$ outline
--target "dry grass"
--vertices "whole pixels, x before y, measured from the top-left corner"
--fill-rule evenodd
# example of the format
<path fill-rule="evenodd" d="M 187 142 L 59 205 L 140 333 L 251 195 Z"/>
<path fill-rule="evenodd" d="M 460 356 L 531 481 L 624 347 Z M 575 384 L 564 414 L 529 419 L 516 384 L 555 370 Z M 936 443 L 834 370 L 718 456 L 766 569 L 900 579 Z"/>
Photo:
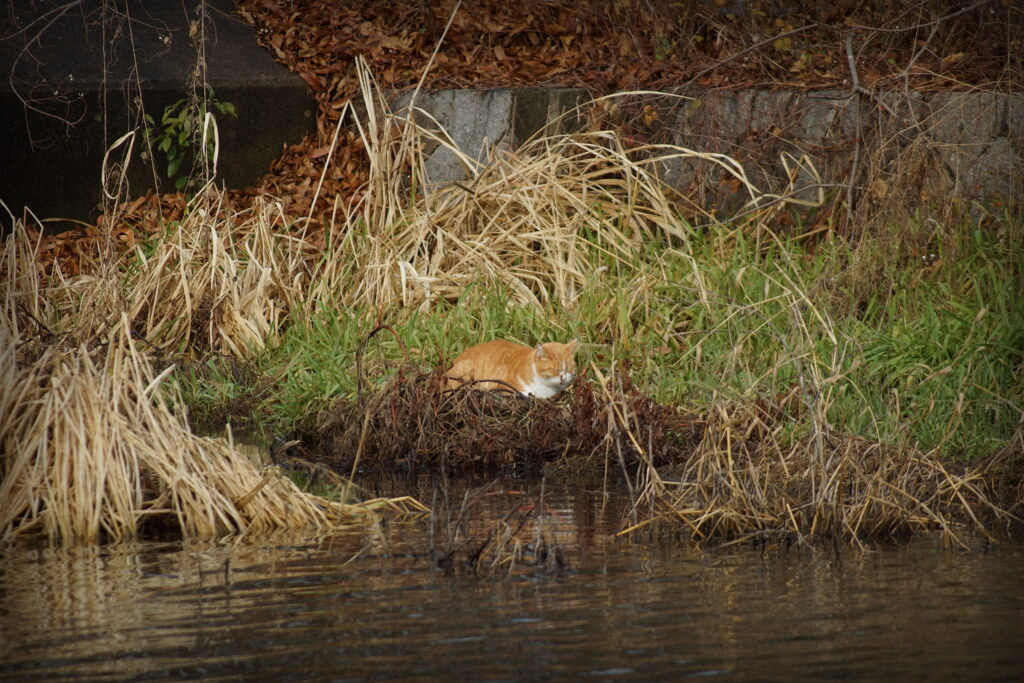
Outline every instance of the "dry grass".
<path fill-rule="evenodd" d="M 112 252 L 95 258 L 82 275 L 67 279 L 57 266 L 53 278 L 46 277 L 34 264 L 35 248 L 20 223 L 5 247 L 5 281 L 10 273 L 9 303 L 20 304 L 44 329 L 54 328 L 76 340 L 103 336 L 127 314 L 132 330 L 161 352 L 210 352 L 245 357 L 274 343 L 289 315 L 300 309 L 309 285 L 313 247 L 279 227 L 280 205 L 261 200 L 251 209 L 237 213 L 211 184 L 193 198 L 181 221 L 163 227 L 163 234 L 136 245 L 132 250 L 115 257 Z"/>
<path fill-rule="evenodd" d="M 50 297 L 44 296 L 23 226 L 19 225 L 5 247 L 3 280 L 9 284 L 3 300 L 3 323 L 0 327 L 0 447 L 2 474 L 0 489 L 0 533 L 5 539 L 35 533 L 66 542 L 126 539 L 153 524 L 191 536 L 263 533 L 300 528 L 321 528 L 365 519 L 373 509 L 387 505 L 387 500 L 368 505 L 331 501 L 302 492 L 275 468 L 262 468 L 240 452 L 231 440 L 203 438 L 193 435 L 164 380 L 174 366 L 158 372 L 134 339 L 134 327 L 123 309 L 120 320 L 110 322 L 123 302 L 109 294 L 119 287 L 115 278 L 96 276 L 60 286 Z M 82 303 L 81 316 L 73 316 L 69 304 L 76 295 Z M 167 277 L 184 283 L 187 276 L 179 274 Z M 167 249 L 181 255 L 181 243 Z M 108 312 L 101 313 L 102 301 L 108 301 Z M 107 329 L 96 329 L 106 319 Z"/>
<path fill-rule="evenodd" d="M 225 215 L 220 196 L 211 189 L 207 200 L 186 215 L 181 224 L 158 243 L 150 255 L 138 249 L 138 268 L 126 285 L 128 296 L 127 312 L 135 330 L 152 343 L 166 349 L 190 349 L 216 351 L 241 357 L 274 343 L 286 316 L 302 302 L 309 282 L 308 247 L 302 240 L 272 228 L 275 205 L 260 203 L 245 215 Z"/>
<path fill-rule="evenodd" d="M 330 233 L 334 250 L 315 273 L 311 299 L 335 299 L 341 304 L 383 310 L 396 306 L 414 306 L 442 299 L 455 299 L 470 285 L 502 285 L 515 304 L 539 306 L 549 301 L 573 302 L 605 261 L 631 261 L 652 244 L 680 244 L 689 240 L 690 229 L 675 206 L 677 198 L 657 177 L 656 168 L 672 159 L 701 158 L 735 179 L 752 204 L 759 201 L 762 193 L 748 180 L 742 166 L 725 155 L 704 153 L 669 145 L 631 149 L 616 131 L 606 130 L 537 137 L 515 152 L 496 148 L 484 163 L 471 159 L 452 144 L 447 134 L 421 109 L 392 113 L 364 67 L 361 71 L 366 119 L 355 118 L 372 167 L 361 205 L 339 213 Z M 470 180 L 422 191 L 419 180 L 425 177 L 423 149 L 438 146 L 447 148 L 469 172 Z M 594 261 L 594 244 L 603 258 Z"/>
<path fill-rule="evenodd" d="M 922 452 L 909 445 L 889 446 L 824 430 L 795 440 L 780 439 L 786 406 L 719 406 L 709 414 L 703 440 L 686 461 L 668 470 L 648 468 L 648 480 L 639 501 L 645 521 L 621 533 L 629 533 L 648 525 L 668 522 L 674 527 L 681 525 L 695 541 L 738 542 L 756 539 L 808 542 L 826 539 L 855 542 L 905 538 L 923 531 L 937 531 L 959 545 L 980 534 L 990 540 L 1021 520 L 998 504 L 1004 497 L 993 490 L 993 479 L 980 467 L 943 463 L 937 451 Z"/>
<path fill-rule="evenodd" d="M 537 401 L 464 387 L 451 392 L 443 390 L 443 377 L 407 365 L 383 388 L 365 395 L 362 401 L 338 401 L 299 431 L 306 449 L 299 455 L 346 474 L 360 468 L 413 471 L 443 469 L 465 471 L 504 469 L 520 472 L 552 471 L 575 477 L 584 476 L 623 479 L 637 500 L 635 519 L 644 520 L 622 533 L 629 533 L 652 524 L 680 527 L 697 542 L 733 542 L 756 539 L 813 542 L 828 540 L 858 543 L 909 537 L 915 533 L 936 530 L 957 544 L 979 534 L 992 540 L 1020 519 L 999 504 L 1007 498 L 993 489 L 996 481 L 985 469 L 993 463 L 971 466 L 944 463 L 938 451 L 923 452 L 908 445 L 888 446 L 824 429 L 803 437 L 787 435 L 794 417 L 807 412 L 796 391 L 769 401 L 718 402 L 703 419 L 658 404 L 632 387 L 623 372 L 600 378 L 596 385 L 581 380 L 556 401 Z"/>

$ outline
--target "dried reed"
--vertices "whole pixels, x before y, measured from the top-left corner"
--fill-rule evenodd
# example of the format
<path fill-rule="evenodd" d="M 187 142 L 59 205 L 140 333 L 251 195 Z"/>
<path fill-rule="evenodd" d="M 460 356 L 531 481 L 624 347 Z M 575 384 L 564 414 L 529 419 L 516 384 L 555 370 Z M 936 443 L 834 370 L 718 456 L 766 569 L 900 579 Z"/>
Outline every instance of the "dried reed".
<path fill-rule="evenodd" d="M 943 463 L 937 451 L 923 452 L 907 444 L 892 446 L 822 430 L 792 441 L 781 437 L 785 406 L 719 405 L 709 413 L 703 438 L 689 459 L 667 471 L 647 468 L 648 480 L 640 498 L 645 520 L 621 533 L 629 533 L 654 522 L 681 525 L 694 540 L 705 542 L 784 539 L 804 542 L 828 539 L 854 543 L 907 537 L 923 531 L 937 531 L 958 545 L 979 534 L 989 539 L 1018 518 L 995 502 L 999 499 L 981 468 Z"/>
<path fill-rule="evenodd" d="M 258 201 L 253 209 L 243 214 L 232 214 L 221 205 L 222 197 L 210 188 L 205 202 L 195 207 L 148 255 L 141 247 L 137 252 L 137 268 L 127 281 L 127 311 L 135 330 L 161 348 L 217 351 L 243 357 L 275 341 L 286 316 L 302 302 L 309 279 L 309 268 L 306 262 L 308 245 L 298 238 L 273 228 L 275 205 Z"/>
<path fill-rule="evenodd" d="M 653 244 L 686 243 L 691 232 L 655 171 L 658 165 L 679 158 L 703 158 L 731 174 L 755 202 L 761 193 L 747 179 L 742 166 L 724 155 L 702 153 L 669 145 L 631 150 L 619 134 L 610 130 L 541 136 L 515 151 L 496 149 L 481 163 L 460 152 L 440 126 L 420 109 L 392 113 L 364 67 L 361 71 L 366 119 L 355 119 L 372 166 L 365 196 L 331 231 L 334 252 L 322 262 L 314 278 L 310 298 L 375 309 L 426 304 L 442 299 L 455 299 L 470 285 L 501 285 L 515 304 L 540 305 L 547 301 L 572 302 L 606 260 L 630 262 Z M 423 189 L 425 148 L 443 146 L 460 160 L 471 176 L 467 182 Z"/>
<path fill-rule="evenodd" d="M 5 246 L 3 280 L 9 284 L 3 300 L 3 323 L 0 327 L 0 447 L 2 479 L 0 486 L 0 533 L 5 539 L 36 532 L 64 542 L 126 539 L 152 520 L 191 536 L 262 533 L 305 527 L 322 527 L 366 518 L 372 508 L 389 504 L 359 505 L 327 500 L 302 492 L 275 468 L 262 468 L 242 454 L 229 439 L 200 438 L 190 433 L 185 416 L 171 406 L 180 402 L 163 382 L 174 366 L 158 373 L 133 339 L 134 329 L 126 312 L 100 336 L 85 337 L 59 296 L 40 297 L 39 276 L 23 226 L 19 224 Z M 110 291 L 112 285 L 95 276 L 76 283 L 82 300 L 99 301 L 96 291 Z M 90 327 L 105 316 L 90 317 Z M 66 282 L 58 292 L 68 295 Z"/>

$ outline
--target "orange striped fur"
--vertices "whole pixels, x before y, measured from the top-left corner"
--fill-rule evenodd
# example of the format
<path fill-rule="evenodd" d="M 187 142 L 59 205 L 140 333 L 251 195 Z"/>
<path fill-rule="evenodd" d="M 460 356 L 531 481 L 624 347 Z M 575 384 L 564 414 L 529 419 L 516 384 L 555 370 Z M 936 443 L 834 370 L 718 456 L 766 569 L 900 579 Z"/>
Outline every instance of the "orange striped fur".
<path fill-rule="evenodd" d="M 550 342 L 531 347 L 503 340 L 495 340 L 470 347 L 457 357 L 453 365 L 447 372 L 449 388 L 456 388 L 467 380 L 500 380 L 512 386 L 523 395 L 547 398 L 553 396 L 571 383 L 576 375 L 576 365 L 574 355 L 576 340 L 565 343 Z M 493 382 L 479 382 L 471 386 L 487 389 L 509 389 L 504 385 Z"/>

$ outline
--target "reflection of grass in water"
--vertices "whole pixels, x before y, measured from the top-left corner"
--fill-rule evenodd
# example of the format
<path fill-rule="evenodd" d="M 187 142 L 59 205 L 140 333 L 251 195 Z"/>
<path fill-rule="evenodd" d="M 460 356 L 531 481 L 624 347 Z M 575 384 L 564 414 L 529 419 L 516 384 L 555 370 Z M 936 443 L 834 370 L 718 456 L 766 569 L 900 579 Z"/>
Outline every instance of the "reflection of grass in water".
<path fill-rule="evenodd" d="M 566 522 L 548 506 L 543 481 L 537 491 L 501 490 L 493 482 L 454 498 L 448 486 L 436 490 L 432 500 L 433 513 L 430 518 L 427 558 L 431 568 L 452 576 L 510 576 L 514 574 L 557 574 L 568 568 L 567 548 L 562 545 L 568 531 L 558 527 Z"/>

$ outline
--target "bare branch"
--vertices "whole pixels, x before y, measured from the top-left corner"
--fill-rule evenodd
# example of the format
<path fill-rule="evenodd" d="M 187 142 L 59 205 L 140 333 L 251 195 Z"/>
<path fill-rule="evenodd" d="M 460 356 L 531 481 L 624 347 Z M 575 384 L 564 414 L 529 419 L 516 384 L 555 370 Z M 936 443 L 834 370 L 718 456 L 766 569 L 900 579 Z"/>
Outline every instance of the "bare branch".
<path fill-rule="evenodd" d="M 746 48 L 726 58 L 719 61 L 715 64 L 700 71 L 688 80 L 686 84 L 692 84 L 700 77 L 720 67 L 727 63 L 756 50 L 765 45 L 789 36 L 817 27 L 820 24 L 812 23 L 768 38 Z"/>
<path fill-rule="evenodd" d="M 855 30 L 863 30 L 881 33 L 898 33 L 917 30 L 923 28 L 939 24 L 960 15 L 967 13 L 985 5 L 992 3 L 995 0 L 981 0 L 972 5 L 947 15 L 938 18 L 931 21 L 917 24 L 906 27 L 899 27 L 891 29 L 882 28 L 860 25 L 854 25 L 849 28 Z"/>

